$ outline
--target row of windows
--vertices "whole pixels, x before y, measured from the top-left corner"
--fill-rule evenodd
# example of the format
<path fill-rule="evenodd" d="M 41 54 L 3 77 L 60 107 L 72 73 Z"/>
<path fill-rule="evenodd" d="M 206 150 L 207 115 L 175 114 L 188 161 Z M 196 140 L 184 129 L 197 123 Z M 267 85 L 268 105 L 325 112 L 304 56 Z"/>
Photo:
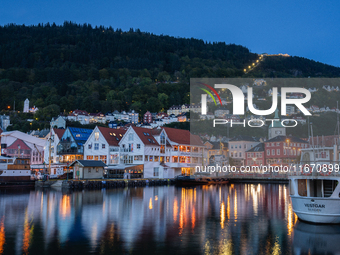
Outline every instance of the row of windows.
<path fill-rule="evenodd" d="M 94 143 L 94 150 L 99 150 L 99 143 Z M 92 149 L 92 144 L 88 144 L 88 149 Z M 104 144 L 102 144 L 101 148 L 104 149 L 106 148 L 106 145 Z"/>
<path fill-rule="evenodd" d="M 242 152 L 237 153 L 239 152 L 231 152 L 230 155 L 230 157 L 242 157 Z"/>
<path fill-rule="evenodd" d="M 235 149 L 240 148 L 241 150 L 242 146 L 240 143 L 239 145 L 237 144 L 235 145 L 231 145 L 231 149 Z M 244 149 L 247 149 L 248 148 L 247 144 L 245 144 L 243 145 Z M 253 145 L 250 145 L 250 148 L 253 148 Z"/>
<path fill-rule="evenodd" d="M 292 149 L 284 149 L 283 151 L 283 155 L 293 156 L 300 155 L 300 150 Z M 273 156 L 277 155 L 279 156 L 281 152 L 281 150 L 280 149 L 276 149 L 276 155 L 275 153 L 275 149 L 269 150 L 270 149 L 266 150 L 267 152 L 267 156 Z"/>
<path fill-rule="evenodd" d="M 262 153 L 258 152 L 257 153 L 251 152 L 253 153 L 247 153 L 248 158 L 254 158 L 254 157 L 258 158 L 262 157 Z"/>
<path fill-rule="evenodd" d="M 308 147 L 308 146 L 307 142 L 306 144 L 302 143 L 283 143 L 283 146 L 288 146 L 288 147 L 290 146 L 306 148 Z M 269 147 L 280 146 L 280 143 L 278 142 L 276 143 L 266 143 L 266 147 Z"/>
<path fill-rule="evenodd" d="M 92 156 L 94 155 L 89 155 L 85 158 L 88 160 L 94 160 L 98 161 L 99 160 L 103 161 L 106 165 L 107 162 L 107 156 L 105 155 L 98 155 Z"/>
<path fill-rule="evenodd" d="M 259 165 L 263 164 L 262 160 L 257 160 L 255 161 L 251 160 L 247 160 L 247 165 L 251 166 L 252 165 L 256 165 L 254 164 Z"/>

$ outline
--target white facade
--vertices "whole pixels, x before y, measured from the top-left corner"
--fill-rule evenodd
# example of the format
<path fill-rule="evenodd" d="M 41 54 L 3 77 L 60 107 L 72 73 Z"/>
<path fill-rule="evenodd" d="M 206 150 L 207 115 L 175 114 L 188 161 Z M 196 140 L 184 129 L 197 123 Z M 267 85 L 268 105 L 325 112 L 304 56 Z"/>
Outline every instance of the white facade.
<path fill-rule="evenodd" d="M 9 131 L 7 132 L 3 132 L 1 135 L 1 146 L 6 145 L 4 146 L 9 147 L 11 145 L 18 139 L 22 140 L 31 150 L 30 160 L 31 164 L 42 164 L 44 159 L 43 157 L 45 142 L 47 140 L 43 139 L 37 138 L 19 131 Z M 2 148 L 1 149 L 1 154 L 7 155 L 6 149 Z"/>
<path fill-rule="evenodd" d="M 229 156 L 231 158 L 236 159 L 240 161 L 243 165 L 246 157 L 246 151 L 250 150 L 251 149 L 260 143 L 259 141 L 238 140 L 235 141 L 231 140 L 228 142 Z"/>
<path fill-rule="evenodd" d="M 150 130 L 142 128 L 137 128 L 129 127 L 123 138 L 119 144 L 120 146 L 120 162 L 126 166 L 137 165 L 143 165 L 143 172 L 144 178 L 173 178 L 173 174 L 168 172 L 168 170 L 163 171 L 165 167 L 161 164 L 162 160 L 165 161 L 167 156 L 170 161 L 170 148 L 166 151 L 161 151 L 161 146 L 156 142 L 151 142 L 155 140 L 155 139 L 152 135 Z M 138 134 L 135 130 L 139 130 Z M 149 143 L 145 143 L 146 140 Z"/>
<path fill-rule="evenodd" d="M 133 110 L 128 113 L 129 117 L 129 122 L 133 124 L 137 124 L 138 122 L 139 117 L 139 113 L 137 113 Z"/>
<path fill-rule="evenodd" d="M 111 165 L 115 165 L 119 164 L 119 146 L 113 146 L 109 144 L 102 133 L 97 126 L 92 133 L 84 145 L 84 160 L 99 160 L 110 166 Z M 111 136 L 117 137 L 120 141 L 124 135 L 117 133 L 117 129 L 112 129 Z"/>
<path fill-rule="evenodd" d="M 64 128 L 65 130 L 66 126 L 66 122 L 64 118 L 60 116 L 56 119 L 52 118 L 52 122 L 51 120 L 50 125 L 53 129 L 54 127 L 59 128 Z"/>
<path fill-rule="evenodd" d="M 59 162 L 59 158 L 57 154 L 57 146 L 60 140 L 58 136 L 55 132 L 53 128 L 52 129 L 52 130 L 46 138 L 44 149 L 44 160 L 45 164 L 49 164 L 49 160 L 50 150 L 51 152 L 51 163 L 54 164 L 58 164 Z M 50 138 L 51 135 L 51 140 Z M 51 145 L 51 150 L 50 148 Z M 52 136 L 51 134 L 52 132 Z"/>
<path fill-rule="evenodd" d="M 29 111 L 29 102 L 28 97 L 24 102 L 24 106 L 23 111 L 24 113 L 28 113 Z"/>

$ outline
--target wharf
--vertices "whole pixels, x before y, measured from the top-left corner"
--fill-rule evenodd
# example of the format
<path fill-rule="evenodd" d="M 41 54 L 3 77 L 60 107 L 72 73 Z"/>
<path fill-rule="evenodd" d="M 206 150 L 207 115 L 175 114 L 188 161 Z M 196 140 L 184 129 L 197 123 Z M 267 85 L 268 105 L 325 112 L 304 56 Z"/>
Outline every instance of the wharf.
<path fill-rule="evenodd" d="M 87 180 L 56 180 L 40 181 L 36 181 L 35 187 L 41 187 L 45 188 L 54 187 L 60 187 L 70 189 L 83 189 L 104 188 L 108 188 L 131 187 L 155 186 L 168 185 L 175 185 L 175 179 L 89 179 Z"/>
<path fill-rule="evenodd" d="M 35 183 L 34 181 L 29 181 L 15 182 L 11 182 L 13 181 L 9 182 L 1 181 L 0 184 L 0 189 L 4 188 L 8 189 L 6 188 L 13 188 L 24 187 L 22 188 L 30 187 L 34 187 Z"/>

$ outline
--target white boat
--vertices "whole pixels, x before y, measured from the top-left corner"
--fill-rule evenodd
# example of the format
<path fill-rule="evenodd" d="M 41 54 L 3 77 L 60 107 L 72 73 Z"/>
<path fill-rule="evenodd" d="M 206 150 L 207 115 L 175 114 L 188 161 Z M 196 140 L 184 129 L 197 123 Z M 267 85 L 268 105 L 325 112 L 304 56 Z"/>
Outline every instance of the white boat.
<path fill-rule="evenodd" d="M 340 223 L 340 176 L 339 161 L 338 146 L 334 145 L 333 147 L 311 148 L 301 150 L 301 163 L 296 166 L 296 171 L 290 172 L 289 180 L 290 182 L 290 194 L 293 210 L 297 215 L 300 220 L 315 223 Z"/>
<path fill-rule="evenodd" d="M 30 182 L 32 178 L 31 179 L 30 161 L 29 159 L 4 157 L 5 156 L 0 156 L 0 183 L 3 182 L 24 182 L 28 181 Z"/>

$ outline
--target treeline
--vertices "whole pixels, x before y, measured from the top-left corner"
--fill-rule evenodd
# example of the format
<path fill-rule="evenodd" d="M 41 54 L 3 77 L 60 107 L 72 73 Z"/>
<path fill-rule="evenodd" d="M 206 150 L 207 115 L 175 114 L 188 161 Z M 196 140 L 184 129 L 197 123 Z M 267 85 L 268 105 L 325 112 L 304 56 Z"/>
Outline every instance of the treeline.
<path fill-rule="evenodd" d="M 200 77 L 314 77 L 320 75 L 330 77 L 340 76 L 340 69 L 305 59 L 295 58 L 266 57 L 264 61 L 250 73 L 244 75 L 243 69 L 259 57 L 244 47 L 233 44 L 203 42 L 204 40 L 179 38 L 142 32 L 138 29 L 126 31 L 103 26 L 93 27 L 88 24 L 81 25 L 66 21 L 62 26 L 46 23 L 35 26 L 13 25 L 0 26 L 0 110 L 13 109 L 22 110 L 24 99 L 29 98 L 31 107 L 34 105 L 39 108 L 38 119 L 47 121 L 57 112 L 68 112 L 75 109 L 81 109 L 91 112 L 107 112 L 133 109 L 142 114 L 148 110 L 154 112 L 168 109 L 172 105 L 189 103 L 189 78 Z"/>
<path fill-rule="evenodd" d="M 256 58 L 256 54 L 252 54 L 244 47 L 232 44 L 228 45 L 224 43 L 207 43 L 202 40 L 178 38 L 167 36 L 158 36 L 132 29 L 126 33 L 119 29 L 101 27 L 93 27 L 88 24 L 80 25 L 70 22 L 66 22 L 61 26 L 50 24 L 31 26 L 19 26 L 11 24 L 0 28 L 0 109 L 4 109 L 9 106 L 14 107 L 15 100 L 17 109 L 21 109 L 26 98 L 30 99 L 31 104 L 41 108 L 54 104 L 59 105 L 61 111 L 69 111 L 77 108 L 92 112 L 133 109 L 142 112 L 147 110 L 154 111 L 165 109 L 174 104 L 189 103 L 189 77 L 233 77 L 241 76 L 243 66 Z"/>

